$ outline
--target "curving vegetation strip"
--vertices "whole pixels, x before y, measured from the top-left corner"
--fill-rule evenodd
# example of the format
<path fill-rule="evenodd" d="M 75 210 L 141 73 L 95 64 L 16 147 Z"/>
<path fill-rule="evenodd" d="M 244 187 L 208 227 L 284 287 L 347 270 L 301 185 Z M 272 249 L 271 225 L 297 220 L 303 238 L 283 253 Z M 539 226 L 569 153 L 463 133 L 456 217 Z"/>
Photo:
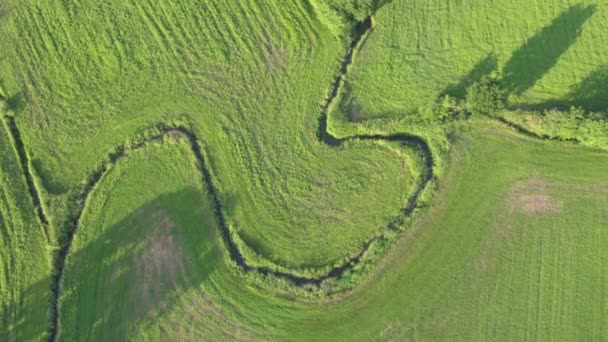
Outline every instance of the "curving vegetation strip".
<path fill-rule="evenodd" d="M 231 259 L 246 272 L 257 272 L 262 275 L 276 277 L 286 280 L 295 286 L 313 285 L 318 287 L 326 280 L 339 277 L 356 266 L 373 242 L 386 239 L 384 234 L 377 235 L 366 242 L 358 253 L 347 260 L 341 265 L 333 268 L 324 274 L 316 277 L 306 277 L 261 266 L 255 266 L 248 263 L 231 234 L 220 199 L 219 192 L 214 185 L 213 178 L 207 166 L 206 159 L 196 136 L 192 131 L 183 126 L 165 126 L 160 129 L 160 133 L 134 144 L 121 146 L 108 155 L 107 159 L 88 177 L 77 200 L 78 204 L 76 211 L 68 222 L 67 238 L 58 251 L 55 261 L 55 271 L 52 288 L 53 296 L 50 312 L 51 324 L 49 337 L 51 341 L 56 341 L 59 334 L 59 301 L 62 290 L 61 286 L 69 253 L 89 196 L 111 166 L 127 155 L 127 151 L 142 148 L 152 142 L 161 140 L 165 137 L 177 135 L 186 138 L 195 157 L 204 182 L 208 187 L 216 216 Z M 372 18 L 370 16 L 355 26 L 354 37 L 342 63 L 339 74 L 334 82 L 321 114 L 319 122 L 318 139 L 329 146 L 338 147 L 350 140 L 365 140 L 398 142 L 420 150 L 425 160 L 425 164 L 420 182 L 402 210 L 402 214 L 387 225 L 387 230 L 395 230 L 417 207 L 419 196 L 433 178 L 433 158 L 427 143 L 419 137 L 405 134 L 383 135 L 359 135 L 340 139 L 333 136 L 327 131 L 327 116 L 329 109 L 339 94 L 349 67 L 352 62 L 355 51 L 372 29 Z M 31 172 L 28 157 L 16 123 L 12 117 L 6 117 L 7 122 L 21 161 L 21 166 L 26 179 L 30 194 L 40 220 L 45 228 L 45 233 L 50 243 L 48 228 L 49 223 L 43 207 L 40 195 Z"/>
<path fill-rule="evenodd" d="M 67 260 L 75 235 L 78 231 L 81 218 L 86 207 L 85 203 L 111 166 L 127 156 L 127 152 L 143 148 L 152 142 L 161 140 L 166 137 L 182 137 L 186 139 L 195 158 L 202 178 L 209 190 L 217 220 L 231 259 L 242 269 L 247 272 L 253 272 L 286 280 L 295 286 L 313 285 L 318 287 L 326 280 L 340 277 L 346 272 L 353 270 L 374 242 L 386 239 L 385 234 L 380 234 L 368 240 L 358 252 L 343 263 L 316 277 L 307 277 L 284 271 L 278 271 L 268 267 L 251 265 L 246 259 L 233 237 L 225 215 L 219 192 L 215 185 L 199 140 L 193 131 L 184 126 L 161 126 L 160 131 L 154 135 L 134 144 L 120 146 L 115 152 L 110 153 L 107 158 L 88 178 L 81 191 L 77 208 L 68 223 L 67 240 L 60 248 L 55 259 L 55 274 L 53 278 L 50 337 L 52 341 L 57 340 L 59 333 L 59 301 L 62 290 L 61 285 L 64 275 Z M 408 200 L 400 215 L 386 226 L 386 230 L 395 230 L 416 209 L 420 195 L 434 178 L 434 163 L 433 156 L 428 145 L 422 138 L 408 134 L 376 135 L 356 135 L 345 138 L 335 138 L 328 130 L 328 112 L 339 95 L 355 53 L 372 29 L 372 17 L 370 16 L 354 27 L 354 37 L 341 65 L 340 71 L 333 84 L 320 115 L 317 135 L 320 141 L 332 147 L 338 147 L 350 140 L 386 141 L 400 143 L 418 149 L 424 158 L 424 165 L 419 183 Z M 47 240 L 51 243 L 48 229 L 49 223 L 43 207 L 41 198 L 32 174 L 28 157 L 16 123 L 13 117 L 7 115 L 5 119 L 18 154 L 30 196 L 44 229 Z M 560 140 L 546 135 L 541 135 L 531 131 L 522 126 L 499 117 L 499 121 L 523 134 L 534 138 Z"/>
<path fill-rule="evenodd" d="M 580 143 L 580 140 L 576 138 L 566 138 L 554 137 L 547 134 L 540 134 L 529 129 L 517 123 L 510 121 L 503 117 L 496 117 L 496 120 L 510 128 L 525 136 L 538 139 L 544 140 L 563 141 L 576 143 Z"/>

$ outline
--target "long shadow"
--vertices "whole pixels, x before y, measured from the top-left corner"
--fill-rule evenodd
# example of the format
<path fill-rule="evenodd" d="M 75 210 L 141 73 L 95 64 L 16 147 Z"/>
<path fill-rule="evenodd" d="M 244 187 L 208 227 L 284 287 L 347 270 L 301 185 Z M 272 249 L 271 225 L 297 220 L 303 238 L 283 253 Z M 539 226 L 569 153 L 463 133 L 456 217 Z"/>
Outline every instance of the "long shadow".
<path fill-rule="evenodd" d="M 608 64 L 595 70 L 591 73 L 581 82 L 573 86 L 564 99 L 554 99 L 532 104 L 517 104 L 510 106 L 510 109 L 515 110 L 519 109 L 524 110 L 530 110 L 537 111 L 550 109 L 567 110 L 572 106 L 579 107 L 589 112 L 603 113 L 604 117 L 608 115 Z"/>
<path fill-rule="evenodd" d="M 459 82 L 449 85 L 445 90 L 440 93 L 440 97 L 444 97 L 446 95 L 459 99 L 464 99 L 466 95 L 466 89 L 471 85 L 486 76 L 497 70 L 497 59 L 494 53 L 490 53 L 482 59 L 471 69 L 467 75 L 461 78 Z"/>
<path fill-rule="evenodd" d="M 596 5 L 575 5 L 563 12 L 547 26 L 528 40 L 513 55 L 503 68 L 503 85 L 509 94 L 521 95 L 532 87 L 547 72 L 556 64 L 560 56 L 574 43 L 581 33 L 583 25 L 593 14 L 596 10 Z"/>
<path fill-rule="evenodd" d="M 581 107 L 591 111 L 602 111 L 608 114 L 608 65 L 604 65 L 591 73 L 581 82 L 572 88 L 568 96 L 572 105 Z"/>
<path fill-rule="evenodd" d="M 48 338 L 49 330 L 50 327 L 46 324 L 41 324 L 33 314 L 36 312 L 42 312 L 46 315 L 49 303 L 40 300 L 46 298 L 51 299 L 49 295 L 49 289 L 52 279 L 47 277 L 38 281 L 25 290 L 16 301 L 7 303 L 0 309 L 2 313 L 0 323 L 0 340 L 5 341 L 42 341 Z"/>
<path fill-rule="evenodd" d="M 214 251 L 216 240 L 214 236 L 215 223 L 212 208 L 201 208 L 200 202 L 206 195 L 196 188 L 187 188 L 175 193 L 165 194 L 145 204 L 114 225 L 107 227 L 87 226 L 82 229 L 98 229 L 100 234 L 90 242 L 83 241 L 84 247 L 70 255 L 61 284 L 63 289 L 60 299 L 62 315 L 70 316 L 62 320 L 61 329 L 66 329 L 68 321 L 70 330 L 51 333 L 56 337 L 78 340 L 93 338 L 97 340 L 118 341 L 127 341 L 140 321 L 156 319 L 178 302 L 180 295 L 192 288 L 197 288 L 215 269 Z M 84 236 L 95 234 L 89 230 Z"/>

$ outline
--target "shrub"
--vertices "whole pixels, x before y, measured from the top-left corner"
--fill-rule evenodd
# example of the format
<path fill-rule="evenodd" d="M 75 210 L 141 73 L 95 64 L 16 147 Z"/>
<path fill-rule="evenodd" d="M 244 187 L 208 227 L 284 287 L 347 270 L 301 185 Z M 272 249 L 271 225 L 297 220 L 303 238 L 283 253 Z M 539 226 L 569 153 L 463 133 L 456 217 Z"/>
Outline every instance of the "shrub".
<path fill-rule="evenodd" d="M 604 113 L 594 112 L 587 112 L 581 108 L 577 107 L 572 107 L 568 110 L 564 110 L 552 109 L 541 112 L 505 112 L 504 114 L 508 121 L 516 123 L 541 136 L 553 139 L 564 140 L 572 140 L 577 141 L 583 145 L 608 150 L 608 122 Z"/>
<path fill-rule="evenodd" d="M 488 77 L 487 76 L 470 86 L 467 90 L 466 101 L 466 109 L 473 115 L 479 115 L 496 116 L 500 111 L 506 107 L 506 96 L 505 92 L 501 87 L 498 81 L 494 78 Z"/>

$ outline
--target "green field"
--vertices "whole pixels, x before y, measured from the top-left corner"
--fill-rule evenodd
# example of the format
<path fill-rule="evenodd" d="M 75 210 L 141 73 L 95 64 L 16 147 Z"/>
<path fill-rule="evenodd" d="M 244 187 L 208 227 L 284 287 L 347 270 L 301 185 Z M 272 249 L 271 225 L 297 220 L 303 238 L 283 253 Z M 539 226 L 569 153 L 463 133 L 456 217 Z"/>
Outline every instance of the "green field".
<path fill-rule="evenodd" d="M 608 202 L 608 182 L 601 180 L 608 171 L 608 161 L 603 153 L 551 142 L 541 142 L 519 137 L 503 128 L 479 124 L 477 134 L 466 130 L 454 147 L 444 187 L 436 195 L 435 204 L 411 229 L 364 283 L 341 299 L 304 302 L 247 284 L 227 267 L 210 206 L 188 150 L 182 144 L 166 143 L 135 152 L 110 171 L 93 194 L 69 259 L 64 286 L 61 334 L 68 340 L 169 339 L 343 339 L 346 335 L 357 340 L 384 339 L 438 339 L 485 340 L 498 338 L 507 340 L 542 339 L 589 340 L 607 333 L 604 266 L 608 261 L 604 247 L 608 241 L 605 224 Z"/>
<path fill-rule="evenodd" d="M 608 333 L 608 291 L 602 270 L 607 263 L 608 224 L 608 3 L 600 1 L 480 0 L 452 1 L 372 0 L 120 1 L 0 0 L 0 337 L 6 340 L 362 340 L 602 340 Z"/>
<path fill-rule="evenodd" d="M 48 312 L 51 301 L 51 252 L 41 222 L 37 220 L 22 173 L 18 156 L 12 145 L 8 128 L 3 122 L 0 126 L 0 186 L 0 318 L 1 325 L 0 336 L 3 340 L 38 340 L 45 336 L 49 327 Z"/>
<path fill-rule="evenodd" d="M 366 118 L 390 118 L 407 116 L 416 122 L 417 113 L 427 107 L 441 95 L 464 97 L 466 87 L 485 74 L 496 72 L 501 73 L 514 107 L 531 108 L 550 108 L 557 105 L 577 105 L 593 110 L 608 110 L 608 44 L 608 5 L 601 1 L 554 1 L 532 0 L 471 1 L 456 3 L 439 1 L 394 1 L 379 10 L 376 17 L 377 27 L 360 53 L 351 80 L 354 102 Z M 404 12 L 411 20 L 403 20 Z"/>

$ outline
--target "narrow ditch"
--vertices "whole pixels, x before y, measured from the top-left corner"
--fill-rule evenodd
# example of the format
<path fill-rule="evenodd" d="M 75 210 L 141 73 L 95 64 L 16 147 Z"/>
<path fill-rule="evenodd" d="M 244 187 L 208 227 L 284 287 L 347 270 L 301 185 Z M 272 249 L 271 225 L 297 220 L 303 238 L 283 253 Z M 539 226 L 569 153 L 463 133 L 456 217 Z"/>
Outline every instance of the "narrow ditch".
<path fill-rule="evenodd" d="M 57 341 L 59 333 L 61 286 L 69 253 L 89 196 L 111 166 L 127 155 L 125 151 L 143 148 L 151 142 L 161 140 L 168 135 L 179 135 L 186 138 L 195 157 L 203 180 L 208 188 L 223 238 L 232 260 L 246 272 L 257 272 L 262 275 L 284 279 L 298 287 L 309 285 L 319 286 L 325 281 L 331 278 L 339 278 L 346 272 L 351 270 L 360 262 L 362 257 L 375 241 L 385 240 L 384 234 L 380 234 L 367 241 L 358 253 L 347 260 L 340 266 L 334 267 L 325 274 L 315 277 L 305 277 L 260 266 L 254 266 L 249 264 L 233 239 L 224 212 L 220 199 L 219 192 L 214 185 L 212 175 L 209 170 L 196 135 L 184 126 L 162 128 L 160 133 L 132 146 L 123 146 L 109 154 L 107 158 L 88 178 L 77 201 L 78 206 L 72 217 L 68 222 L 67 239 L 56 254 L 52 291 L 53 295 L 50 314 L 51 322 L 49 341 Z M 416 136 L 404 134 L 384 135 L 361 135 L 344 138 L 336 138 L 327 131 L 327 118 L 328 110 L 337 97 L 353 59 L 353 55 L 363 39 L 372 29 L 372 20 L 371 16 L 355 26 L 354 37 L 341 66 L 340 72 L 332 86 L 329 95 L 323 107 L 319 122 L 318 137 L 320 141 L 330 146 L 337 147 L 350 140 L 389 141 L 401 143 L 419 150 L 426 161 L 420 182 L 397 218 L 387 225 L 386 230 L 394 230 L 416 209 L 420 195 L 434 177 L 432 153 L 424 140 Z M 46 229 L 48 223 L 41 200 L 29 168 L 29 162 L 18 129 L 13 119 L 9 118 L 8 123 L 17 147 L 31 197 L 38 214 Z"/>
<path fill-rule="evenodd" d="M 513 129 L 519 133 L 525 136 L 537 139 L 544 140 L 563 141 L 567 142 L 580 143 L 579 139 L 573 138 L 563 138 L 547 135 L 549 134 L 540 134 L 530 130 L 525 127 L 521 125 L 508 120 L 503 117 L 496 117 L 496 120 Z"/>
<path fill-rule="evenodd" d="M 43 226 L 43 229 L 47 243 L 52 244 L 49 229 L 49 222 L 44 212 L 40 195 L 37 189 L 31 172 L 29 166 L 29 161 L 21 135 L 13 116 L 5 116 L 4 118 L 14 142 L 15 148 L 17 152 L 22 173 L 23 173 L 31 200 L 39 219 Z"/>
<path fill-rule="evenodd" d="M 49 329 L 49 341 L 57 341 L 59 335 L 60 305 L 59 301 L 62 290 L 61 286 L 69 253 L 89 196 L 111 166 L 127 155 L 126 151 L 144 148 L 151 142 L 162 140 L 167 135 L 179 135 L 187 139 L 204 182 L 208 188 L 223 238 L 232 260 L 246 272 L 254 272 L 287 280 L 295 286 L 313 285 L 319 287 L 325 280 L 340 278 L 344 273 L 353 269 L 375 241 L 385 240 L 384 232 L 366 241 L 359 252 L 347 260 L 340 266 L 334 267 L 325 274 L 315 277 L 305 277 L 290 273 L 273 270 L 267 267 L 250 265 L 233 239 L 224 212 L 220 199 L 219 192 L 214 185 L 212 175 L 209 170 L 196 135 L 185 126 L 161 128 L 160 133 L 132 146 L 123 146 L 109 154 L 107 158 L 88 178 L 77 201 L 77 208 L 68 224 L 66 241 L 56 254 L 52 290 L 53 295 L 50 312 L 51 327 Z M 424 166 L 419 183 L 399 215 L 385 227 L 387 231 L 397 229 L 407 217 L 411 215 L 417 207 L 420 195 L 434 178 L 433 166 L 434 166 L 433 156 L 427 143 L 419 137 L 406 134 L 382 135 L 359 135 L 346 138 L 336 138 L 329 133 L 327 120 L 329 109 L 338 96 L 357 48 L 372 29 L 372 18 L 371 16 L 356 25 L 353 31 L 354 38 L 345 56 L 340 68 L 340 72 L 333 84 L 321 112 L 317 134 L 320 141 L 332 147 L 338 147 L 350 140 L 386 141 L 401 143 L 419 150 L 425 159 Z M 31 172 L 29 160 L 17 125 L 13 117 L 6 115 L 5 120 L 12 136 L 33 205 L 42 224 L 47 240 L 50 244 L 49 222 L 43 208 L 42 201 Z M 500 117 L 496 119 L 526 136 L 542 139 L 564 140 L 535 133 L 522 126 Z M 567 140 L 577 142 L 576 138 Z"/>

